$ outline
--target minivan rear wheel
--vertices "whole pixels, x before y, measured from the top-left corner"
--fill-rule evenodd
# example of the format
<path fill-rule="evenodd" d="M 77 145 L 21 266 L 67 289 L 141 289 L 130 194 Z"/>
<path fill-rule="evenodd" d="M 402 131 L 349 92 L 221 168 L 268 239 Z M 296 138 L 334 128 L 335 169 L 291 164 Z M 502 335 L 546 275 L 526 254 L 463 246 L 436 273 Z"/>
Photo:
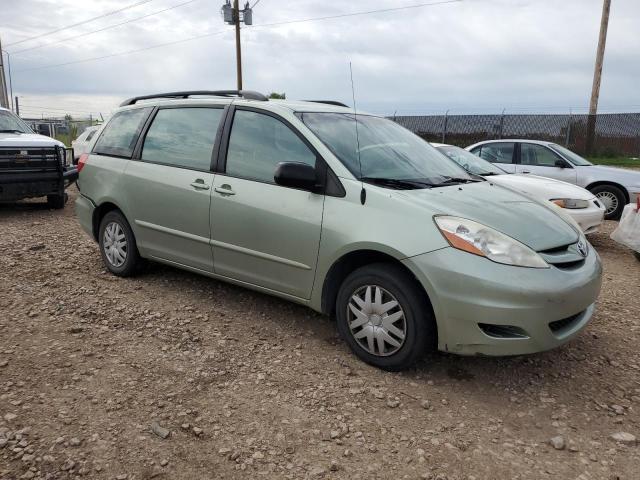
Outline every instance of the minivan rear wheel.
<path fill-rule="evenodd" d="M 399 266 L 386 263 L 380 263 L 361 267 L 350 274 L 344 281 L 339 291 L 336 302 L 336 314 L 338 329 L 342 337 L 357 356 L 367 363 L 386 370 L 396 371 L 410 367 L 428 351 L 435 349 L 437 342 L 437 329 L 430 305 L 425 293 L 414 278 Z"/>
<path fill-rule="evenodd" d="M 99 229 L 99 244 L 102 258 L 108 270 L 115 275 L 123 277 L 131 276 L 135 273 L 140 262 L 140 257 L 138 251 L 134 235 L 129 224 L 121 212 L 115 210 L 107 213 L 101 221 Z"/>

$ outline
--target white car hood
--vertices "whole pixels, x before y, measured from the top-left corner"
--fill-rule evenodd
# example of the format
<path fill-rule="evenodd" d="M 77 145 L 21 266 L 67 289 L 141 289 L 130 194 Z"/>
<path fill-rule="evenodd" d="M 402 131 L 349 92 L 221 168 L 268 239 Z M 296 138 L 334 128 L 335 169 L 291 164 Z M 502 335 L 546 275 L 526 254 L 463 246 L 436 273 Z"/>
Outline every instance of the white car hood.
<path fill-rule="evenodd" d="M 40 147 L 59 146 L 64 147 L 63 143 L 50 137 L 33 133 L 0 133 L 0 147 Z"/>
<path fill-rule="evenodd" d="M 541 200 L 548 200 L 562 198 L 566 198 L 582 200 L 590 200 L 595 196 L 586 189 L 561 181 L 529 174 L 506 174 L 487 177 L 487 180 L 499 185 L 511 188 L 529 195 Z"/>

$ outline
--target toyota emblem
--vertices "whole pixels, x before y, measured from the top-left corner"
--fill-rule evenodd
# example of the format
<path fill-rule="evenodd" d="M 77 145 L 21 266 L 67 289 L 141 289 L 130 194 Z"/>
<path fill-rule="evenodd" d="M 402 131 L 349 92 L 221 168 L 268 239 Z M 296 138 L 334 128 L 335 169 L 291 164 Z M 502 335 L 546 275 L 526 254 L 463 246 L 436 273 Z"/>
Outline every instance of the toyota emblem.
<path fill-rule="evenodd" d="M 588 252 L 588 250 L 587 246 L 585 242 L 581 240 L 582 241 L 579 241 L 577 245 L 577 249 L 581 256 L 586 257 Z"/>

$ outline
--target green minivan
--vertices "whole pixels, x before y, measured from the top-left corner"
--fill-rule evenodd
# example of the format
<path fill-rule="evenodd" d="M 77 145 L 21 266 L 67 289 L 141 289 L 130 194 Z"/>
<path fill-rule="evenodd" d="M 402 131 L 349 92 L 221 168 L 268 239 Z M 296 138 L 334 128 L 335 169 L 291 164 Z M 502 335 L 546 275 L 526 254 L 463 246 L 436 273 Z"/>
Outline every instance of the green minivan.
<path fill-rule="evenodd" d="M 602 281 L 599 256 L 576 227 L 547 205 L 468 173 L 417 136 L 388 119 L 357 112 L 337 102 L 272 100 L 251 91 L 194 91 L 152 95 L 127 99 L 98 133 L 79 162 L 77 214 L 81 226 L 98 244 L 106 267 L 116 276 L 134 275 L 142 257 L 288 299 L 334 317 L 343 338 L 360 359 L 387 370 L 406 369 L 431 349 L 466 355 L 508 355 L 534 353 L 559 346 L 578 334 L 592 317 Z"/>

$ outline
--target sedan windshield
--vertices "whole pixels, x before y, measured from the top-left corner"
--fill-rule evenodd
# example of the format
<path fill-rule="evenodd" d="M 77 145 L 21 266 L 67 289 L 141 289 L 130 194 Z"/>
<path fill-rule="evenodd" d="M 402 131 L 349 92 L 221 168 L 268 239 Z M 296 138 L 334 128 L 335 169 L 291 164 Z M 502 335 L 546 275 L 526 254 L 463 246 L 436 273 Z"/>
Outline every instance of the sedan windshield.
<path fill-rule="evenodd" d="M 0 133 L 32 133 L 31 129 L 18 117 L 12 113 L 7 111 L 0 111 Z"/>
<path fill-rule="evenodd" d="M 475 175 L 487 176 L 488 175 L 502 175 L 508 173 L 491 163 L 457 146 L 444 145 L 442 146 L 437 146 L 436 149 L 444 154 L 449 158 L 454 161 L 468 172 Z"/>
<path fill-rule="evenodd" d="M 589 166 L 593 165 L 593 164 L 570 150 L 566 148 L 556 144 L 549 144 L 550 148 L 554 150 L 568 160 L 573 164 L 577 166 Z"/>
<path fill-rule="evenodd" d="M 349 113 L 314 113 L 299 113 L 300 118 L 341 161 L 356 178 L 390 188 L 408 189 L 427 188 L 450 185 L 475 181 L 465 170 L 444 157 L 424 140 L 392 121 L 382 118 L 364 115 L 356 115 Z"/>

